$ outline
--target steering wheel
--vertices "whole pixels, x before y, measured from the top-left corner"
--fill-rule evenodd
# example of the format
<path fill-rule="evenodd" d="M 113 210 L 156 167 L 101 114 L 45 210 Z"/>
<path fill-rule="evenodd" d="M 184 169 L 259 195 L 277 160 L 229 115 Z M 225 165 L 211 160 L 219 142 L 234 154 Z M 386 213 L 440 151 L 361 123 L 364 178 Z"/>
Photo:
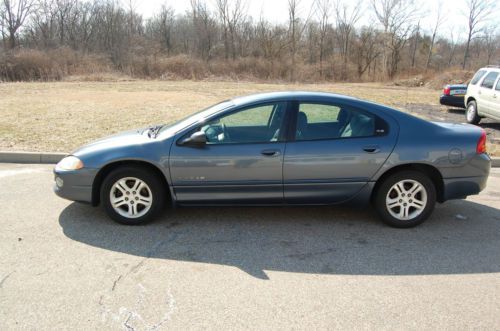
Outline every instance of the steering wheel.
<path fill-rule="evenodd" d="M 221 126 L 222 133 L 224 137 L 223 141 L 226 142 L 230 142 L 231 140 L 231 138 L 227 130 L 225 123 L 224 124 L 222 121 Z"/>

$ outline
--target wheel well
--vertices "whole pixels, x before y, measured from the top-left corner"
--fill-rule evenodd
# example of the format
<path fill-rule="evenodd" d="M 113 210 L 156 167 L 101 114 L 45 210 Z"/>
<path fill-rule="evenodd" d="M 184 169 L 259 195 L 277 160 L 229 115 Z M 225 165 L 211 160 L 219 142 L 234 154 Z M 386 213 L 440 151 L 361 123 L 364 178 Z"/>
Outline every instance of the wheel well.
<path fill-rule="evenodd" d="M 469 97 L 466 102 L 466 104 L 467 106 L 470 101 L 475 101 L 475 98 L 473 97 Z"/>
<path fill-rule="evenodd" d="M 401 171 L 408 170 L 418 171 L 426 175 L 430 178 L 434 185 L 436 189 L 437 199 L 438 202 L 444 202 L 444 182 L 441 174 L 438 169 L 430 165 L 424 164 L 406 164 L 404 165 L 400 165 L 392 168 L 387 171 L 378 179 L 376 183 L 371 197 L 372 201 L 375 196 L 378 189 L 385 179 L 394 174 Z"/>
<path fill-rule="evenodd" d="M 114 170 L 123 166 L 134 166 L 144 168 L 156 174 L 163 182 L 166 192 L 168 199 L 170 199 L 170 192 L 168 189 L 168 183 L 164 175 L 160 169 L 156 166 L 150 163 L 144 161 L 128 160 L 119 161 L 108 164 L 99 171 L 96 176 L 93 183 L 92 188 L 92 205 L 97 206 L 100 202 L 100 194 L 101 186 L 105 178 Z"/>

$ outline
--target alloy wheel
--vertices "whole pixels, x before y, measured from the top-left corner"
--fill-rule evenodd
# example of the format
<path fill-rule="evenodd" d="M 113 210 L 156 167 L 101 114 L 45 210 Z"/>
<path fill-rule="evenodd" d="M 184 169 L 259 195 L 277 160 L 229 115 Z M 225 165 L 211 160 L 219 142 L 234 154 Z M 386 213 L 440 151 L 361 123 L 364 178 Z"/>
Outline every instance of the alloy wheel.
<path fill-rule="evenodd" d="M 470 103 L 467 109 L 467 119 L 469 122 L 473 122 L 475 118 L 476 114 L 476 110 L 474 105 Z"/>
<path fill-rule="evenodd" d="M 117 180 L 110 189 L 110 199 L 111 205 L 116 212 L 122 216 L 128 218 L 138 218 L 146 214 L 151 208 L 153 201 L 153 196 L 150 187 L 141 179 L 134 177 L 128 177 Z"/>
<path fill-rule="evenodd" d="M 386 207 L 389 213 L 395 218 L 399 220 L 405 221 L 414 219 L 422 213 L 427 205 L 427 192 L 424 186 L 416 180 L 411 180 L 402 180 L 393 185 L 389 190 L 386 197 Z"/>

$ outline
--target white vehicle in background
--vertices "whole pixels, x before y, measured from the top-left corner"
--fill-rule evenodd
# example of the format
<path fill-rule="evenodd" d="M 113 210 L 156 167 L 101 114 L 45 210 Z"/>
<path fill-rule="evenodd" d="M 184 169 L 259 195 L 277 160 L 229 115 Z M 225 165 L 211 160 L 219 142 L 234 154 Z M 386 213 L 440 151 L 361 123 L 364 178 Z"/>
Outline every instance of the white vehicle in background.
<path fill-rule="evenodd" d="M 500 121 L 500 66 L 488 66 L 478 70 L 468 85 L 466 94 L 464 99 L 466 108 L 466 119 L 469 124 L 478 124 L 483 117 L 487 117 L 496 120 Z"/>

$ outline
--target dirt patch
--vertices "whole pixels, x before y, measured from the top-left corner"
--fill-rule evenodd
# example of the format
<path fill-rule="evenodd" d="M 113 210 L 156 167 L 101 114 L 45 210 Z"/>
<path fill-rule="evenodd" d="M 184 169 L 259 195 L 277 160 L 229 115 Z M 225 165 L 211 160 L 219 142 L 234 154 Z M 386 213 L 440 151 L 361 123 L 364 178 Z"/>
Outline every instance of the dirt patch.
<path fill-rule="evenodd" d="M 472 77 L 474 73 L 473 71 L 463 70 L 455 70 L 451 71 L 445 72 L 435 75 L 431 74 L 421 74 L 415 75 L 411 77 L 403 78 L 398 79 L 390 84 L 392 85 L 404 87 L 423 87 L 435 90 L 439 90 L 443 88 L 446 84 L 466 84 Z"/>

